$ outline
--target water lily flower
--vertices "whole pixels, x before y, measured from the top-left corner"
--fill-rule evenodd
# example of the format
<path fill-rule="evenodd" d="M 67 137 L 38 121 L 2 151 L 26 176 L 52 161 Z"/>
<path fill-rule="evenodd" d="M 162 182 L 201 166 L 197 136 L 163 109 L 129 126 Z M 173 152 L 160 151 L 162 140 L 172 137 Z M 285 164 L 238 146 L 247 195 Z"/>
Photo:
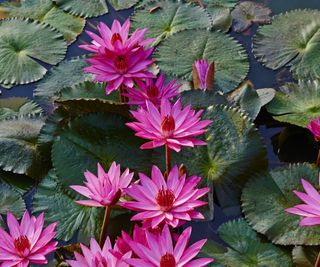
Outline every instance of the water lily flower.
<path fill-rule="evenodd" d="M 120 258 L 115 257 L 111 252 L 111 250 L 118 251 L 116 244 L 113 250 L 109 236 L 107 238 L 102 249 L 93 237 L 90 241 L 90 248 L 88 248 L 82 244 L 80 245 L 82 250 L 83 255 L 76 252 L 74 253 L 76 260 L 67 260 L 67 263 L 72 267 L 128 267 L 129 265 L 124 261 L 130 258 L 132 253 L 133 252 L 129 251 Z"/>
<path fill-rule="evenodd" d="M 132 220 L 150 221 L 152 229 L 164 223 L 168 224 L 173 227 L 177 227 L 181 225 L 181 222 L 190 221 L 194 219 L 204 219 L 203 215 L 195 209 L 208 203 L 200 200 L 199 199 L 209 192 L 209 188 L 205 188 L 197 189 L 196 187 L 200 181 L 201 177 L 192 176 L 187 179 L 185 174 L 179 177 L 179 171 L 177 166 L 174 166 L 170 172 L 166 180 L 157 165 L 152 167 L 151 179 L 142 173 L 139 174 L 140 180 L 140 184 L 134 184 L 129 188 L 125 189 L 125 191 L 134 201 L 123 201 L 120 205 L 128 209 L 138 211 L 138 213 L 132 217 Z"/>
<path fill-rule="evenodd" d="M 214 63 L 210 63 L 206 60 L 202 59 L 195 61 L 192 66 L 192 71 L 194 88 L 197 89 L 208 90 L 212 90 L 214 86 Z"/>
<path fill-rule="evenodd" d="M 192 230 L 191 226 L 183 231 L 174 245 L 168 225 L 165 225 L 161 234 L 154 234 L 146 230 L 147 244 L 140 243 L 139 241 L 133 240 L 129 241 L 130 247 L 137 257 L 124 260 L 134 267 L 201 267 L 206 266 L 214 260 L 211 258 L 202 258 L 194 259 L 198 254 L 205 243 L 206 239 L 201 240 L 188 247 L 189 242 Z"/>
<path fill-rule="evenodd" d="M 307 127 L 312 133 L 314 136 L 316 140 L 316 141 L 320 141 L 320 115 L 317 119 L 313 120 L 312 119 Z"/>
<path fill-rule="evenodd" d="M 150 101 L 157 107 L 159 107 L 162 99 L 167 99 L 169 100 L 180 94 L 178 90 L 183 84 L 176 84 L 176 80 L 173 80 L 167 84 L 164 84 L 165 80 L 165 74 L 161 73 L 158 79 L 148 79 L 144 82 L 137 79 L 137 88 L 127 88 L 127 93 L 124 95 L 131 100 L 127 104 L 139 105 L 146 108 L 146 100 Z"/>
<path fill-rule="evenodd" d="M 206 145 L 206 143 L 200 140 L 193 138 L 206 132 L 205 126 L 206 127 L 213 122 L 210 120 L 206 120 L 200 121 L 200 117 L 203 111 L 202 110 L 195 112 L 189 104 L 186 108 L 182 109 L 180 99 L 176 101 L 172 106 L 167 99 L 162 99 L 160 108 L 160 112 L 152 102 L 146 100 L 146 109 L 140 108 L 136 111 L 131 111 L 132 115 L 138 121 L 125 124 L 136 132 L 136 136 L 146 139 L 153 140 L 142 145 L 140 149 L 151 149 L 165 145 L 177 152 L 181 151 L 181 146 L 193 147 L 196 145 Z"/>
<path fill-rule="evenodd" d="M 27 267 L 30 263 L 39 264 L 47 264 L 48 262 L 45 256 L 56 250 L 57 242 L 55 241 L 51 242 L 55 235 L 55 231 L 56 223 L 50 224 L 47 228 L 43 229 L 44 223 L 44 213 L 43 213 L 37 217 L 31 216 L 26 209 L 19 225 L 19 223 L 12 213 L 8 212 L 7 215 L 7 223 L 9 230 L 8 234 L 4 229 L 0 227 L 0 262 L 0 266 L 12 266 Z"/>
<path fill-rule="evenodd" d="M 105 172 L 99 162 L 98 165 L 98 177 L 89 171 L 85 171 L 84 175 L 86 179 L 85 186 L 73 185 L 71 188 L 81 194 L 90 199 L 88 200 L 81 200 L 75 201 L 79 204 L 87 206 L 98 207 L 105 207 L 116 204 L 120 197 L 124 195 L 124 189 L 128 187 L 132 179 L 134 174 L 129 172 L 129 168 L 125 170 L 121 176 L 120 164 L 113 162 L 107 174 L 106 172 Z"/>
<path fill-rule="evenodd" d="M 80 47 L 91 52 L 94 52 L 94 56 L 85 60 L 91 64 L 91 66 L 85 68 L 84 71 L 95 75 L 95 81 L 100 82 L 108 82 L 106 89 L 106 95 L 123 86 L 133 88 L 135 80 L 155 77 L 155 75 L 146 69 L 155 62 L 149 58 L 153 51 L 153 48 L 146 48 L 145 46 L 153 42 L 153 39 L 144 40 L 144 35 L 147 30 L 145 29 L 138 30 L 133 33 L 129 39 L 128 35 L 131 21 L 127 20 L 122 27 L 118 21 L 114 21 L 111 29 L 101 22 L 98 29 L 101 36 L 95 34 L 91 32 L 87 32 L 93 40 L 90 45 L 81 45 Z"/>
<path fill-rule="evenodd" d="M 300 204 L 290 208 L 286 209 L 287 212 L 305 217 L 305 218 L 300 221 L 300 226 L 309 226 L 320 225 L 320 195 L 316 189 L 307 181 L 305 179 L 301 179 L 302 184 L 304 189 L 306 193 L 301 192 L 297 191 L 294 191 L 295 195 L 304 202 L 304 204 Z"/>

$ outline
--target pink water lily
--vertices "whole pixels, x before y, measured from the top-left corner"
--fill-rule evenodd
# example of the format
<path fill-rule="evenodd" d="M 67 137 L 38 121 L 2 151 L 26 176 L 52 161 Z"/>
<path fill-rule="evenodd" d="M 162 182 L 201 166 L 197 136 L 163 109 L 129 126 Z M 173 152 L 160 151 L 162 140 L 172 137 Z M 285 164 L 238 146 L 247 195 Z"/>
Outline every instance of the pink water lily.
<path fill-rule="evenodd" d="M 194 259 L 198 254 L 205 243 L 206 239 L 201 240 L 189 246 L 188 245 L 190 239 L 192 228 L 190 227 L 183 231 L 176 243 L 173 242 L 168 225 L 165 225 L 161 234 L 154 234 L 148 231 L 145 232 L 147 244 L 128 238 L 128 242 L 132 250 L 137 257 L 124 260 L 133 267 L 201 267 L 206 266 L 214 260 L 211 258 L 202 258 Z"/>
<path fill-rule="evenodd" d="M 198 60 L 194 62 L 192 67 L 193 71 L 192 70 L 194 88 L 197 89 L 207 90 L 213 89 L 214 85 L 213 86 L 214 80 L 214 64 L 210 63 L 206 60 L 202 59 Z"/>
<path fill-rule="evenodd" d="M 134 174 L 129 172 L 129 169 L 126 169 L 121 175 L 120 165 L 113 162 L 110 167 L 108 173 L 105 172 L 100 164 L 98 162 L 98 176 L 96 176 L 89 171 L 86 171 L 84 174 L 86 179 L 85 186 L 73 185 L 71 188 L 81 194 L 90 199 L 88 200 L 81 200 L 75 201 L 79 204 L 87 206 L 98 207 L 106 207 L 114 204 L 118 201 L 120 197 L 124 195 L 124 189 L 128 187 L 132 179 Z"/>
<path fill-rule="evenodd" d="M 203 110 L 196 112 L 192 109 L 191 105 L 189 105 L 183 109 L 181 106 L 181 99 L 177 100 L 173 105 L 166 99 L 162 99 L 161 103 L 160 110 L 150 101 L 146 101 L 146 109 L 140 108 L 136 111 L 131 111 L 132 115 L 138 121 L 136 122 L 127 123 L 127 125 L 136 132 L 136 136 L 152 141 L 146 143 L 141 146 L 142 149 L 150 149 L 166 145 L 171 149 L 177 152 L 181 151 L 181 146 L 193 147 L 197 145 L 206 145 L 206 143 L 193 137 L 206 133 L 206 127 L 213 122 L 210 120 L 205 120 L 201 121 L 201 115 Z"/>
<path fill-rule="evenodd" d="M 129 104 L 135 105 L 139 105 L 146 108 L 146 100 L 150 101 L 157 107 L 159 107 L 162 99 L 167 99 L 169 100 L 178 95 L 179 95 L 178 89 L 183 85 L 179 83 L 177 84 L 175 80 L 173 80 L 167 84 L 165 84 L 165 78 L 164 74 L 160 74 L 159 79 L 147 79 L 144 81 L 138 80 L 136 88 L 127 88 L 127 93 L 125 94 L 129 99 Z"/>
<path fill-rule="evenodd" d="M 294 192 L 296 196 L 304 202 L 304 204 L 300 204 L 290 208 L 286 209 L 287 212 L 305 217 L 305 218 L 301 220 L 299 224 L 302 226 L 309 226 L 320 225 L 320 195 L 316 189 L 307 181 L 305 179 L 301 179 L 302 184 L 304 189 L 306 193 L 300 192 L 295 190 Z"/>
<path fill-rule="evenodd" d="M 186 221 L 190 221 L 194 219 L 202 219 L 204 218 L 202 214 L 195 209 L 208 203 L 200 200 L 199 199 L 209 192 L 209 188 L 205 188 L 197 189 L 196 187 L 200 181 L 201 177 L 192 176 L 187 178 L 185 174 L 180 177 L 179 176 L 178 166 L 174 166 L 168 176 L 167 180 L 165 180 L 163 175 L 157 166 L 152 167 L 151 179 L 142 173 L 139 174 L 140 180 L 140 184 L 133 184 L 131 188 L 125 189 L 125 192 L 134 200 L 121 202 L 121 205 L 126 208 L 139 212 L 131 218 L 135 220 L 149 221 L 152 228 L 154 228 L 164 223 L 168 224 L 173 227 L 177 227 Z"/>
<path fill-rule="evenodd" d="M 82 244 L 80 245 L 82 250 L 83 255 L 79 254 L 80 253 L 74 252 L 76 260 L 67 260 L 68 264 L 72 267 L 130 267 L 124 260 L 130 259 L 132 253 L 130 250 L 119 258 L 115 257 L 111 252 L 113 250 L 118 251 L 117 245 L 113 249 L 109 238 L 108 236 L 101 250 L 101 248 L 95 239 L 92 238 L 90 242 L 90 248 L 88 248 Z"/>
<path fill-rule="evenodd" d="M 7 215 L 7 223 L 9 230 L 8 234 L 4 229 L 0 227 L 0 261 L 2 267 L 8 267 L 12 266 L 23 267 L 27 267 L 30 263 L 39 264 L 47 264 L 48 262 L 45 256 L 56 250 L 57 242 L 52 240 L 55 236 L 55 231 L 56 223 L 51 224 L 46 228 L 44 230 L 44 212 L 38 218 L 29 215 L 28 211 L 25 211 L 20 223 L 17 220 L 12 213 L 8 212 Z"/>
<path fill-rule="evenodd" d="M 317 141 L 320 141 L 320 115 L 317 119 L 313 120 L 312 119 L 307 127 L 312 133 Z"/>

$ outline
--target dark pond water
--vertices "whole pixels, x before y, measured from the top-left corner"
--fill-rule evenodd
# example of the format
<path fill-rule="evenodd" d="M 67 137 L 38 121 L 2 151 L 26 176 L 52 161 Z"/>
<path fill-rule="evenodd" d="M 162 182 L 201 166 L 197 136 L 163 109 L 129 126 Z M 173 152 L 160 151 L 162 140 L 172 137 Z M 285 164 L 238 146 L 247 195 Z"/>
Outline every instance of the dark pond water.
<path fill-rule="evenodd" d="M 269 167 L 272 168 L 286 164 L 288 162 L 309 161 L 311 162 L 315 160 L 317 151 L 310 135 L 306 130 L 291 126 L 289 131 L 286 125 L 280 124 L 275 121 L 263 110 L 256 121 L 257 125 L 265 140 L 268 152 Z M 244 46 L 247 51 L 250 63 L 250 71 L 247 78 L 252 81 L 256 88 L 278 88 L 284 83 L 292 80 L 290 73 L 285 69 L 276 72 L 266 68 L 256 61 L 251 51 L 252 37 L 258 28 L 254 26 L 244 34 L 240 34 L 231 32 L 231 35 L 238 40 Z M 277 14 L 298 8 L 302 9 L 307 8 L 320 9 L 320 0 L 258 0 L 255 2 L 262 2 L 272 9 L 273 14 Z M 215 217 L 213 221 L 192 224 L 194 228 L 194 238 L 198 239 L 202 237 L 219 240 L 216 233 L 218 226 L 225 221 L 231 219 L 231 217 L 226 217 L 217 205 L 215 208 Z M 103 21 L 110 25 L 115 18 L 123 22 L 133 11 L 133 9 L 117 12 L 110 7 L 111 11 L 107 15 L 92 19 L 89 19 L 85 29 L 90 29 L 90 24 L 97 24 L 98 21 Z M 14 87 L 8 90 L 0 87 L 2 92 L 0 98 L 6 98 L 12 96 L 20 96 L 32 98 L 34 88 L 35 84 Z M 77 56 L 85 53 L 77 47 L 80 43 L 89 42 L 89 40 L 84 32 L 78 38 L 78 40 L 69 47 L 66 58 Z M 279 136 L 286 136 L 284 143 L 279 141 Z M 51 67 L 45 65 L 46 69 Z M 5 1 L 0 0 L 0 3 Z"/>

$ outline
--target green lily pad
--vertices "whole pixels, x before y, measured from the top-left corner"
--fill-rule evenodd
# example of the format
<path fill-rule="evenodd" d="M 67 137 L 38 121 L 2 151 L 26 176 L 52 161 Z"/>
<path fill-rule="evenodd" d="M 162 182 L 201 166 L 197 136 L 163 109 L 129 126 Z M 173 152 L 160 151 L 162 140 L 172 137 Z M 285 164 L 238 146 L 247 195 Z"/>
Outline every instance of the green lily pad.
<path fill-rule="evenodd" d="M 289 123 L 303 127 L 306 127 L 309 123 L 311 119 L 320 116 L 320 86 L 318 81 L 310 81 L 306 82 L 300 81 L 299 84 L 289 83 L 280 88 L 280 91 L 277 91 L 274 99 L 266 106 L 269 113 L 273 114 L 273 118 L 279 121 Z"/>
<path fill-rule="evenodd" d="M 34 180 L 29 177 L 25 175 L 16 174 L 11 172 L 7 172 L 0 170 L 0 183 L 1 183 L 5 184 L 12 188 L 16 191 L 21 194 L 24 194 L 28 192 L 35 184 L 35 180 Z"/>
<path fill-rule="evenodd" d="M 33 101 L 26 98 L 18 97 L 10 97 L 12 98 L 0 99 L 0 121 L 6 119 L 8 119 L 14 117 L 30 115 L 40 115 L 43 111 L 41 107 L 36 103 Z"/>
<path fill-rule="evenodd" d="M 159 43 L 168 37 L 178 32 L 189 29 L 205 29 L 210 27 L 210 20 L 208 15 L 203 8 L 193 6 L 179 2 L 174 2 L 166 0 L 152 2 L 153 5 L 148 5 L 148 8 L 138 9 L 132 18 L 132 25 L 133 29 L 143 28 L 147 27 L 149 30 L 146 36 L 156 38 L 154 45 Z"/>
<path fill-rule="evenodd" d="M 206 110 L 202 116 L 203 119 L 210 119 L 214 122 L 207 127 L 208 131 L 202 139 L 207 142 L 208 146 L 200 146 L 190 149 L 185 149 L 177 155 L 176 161 L 185 165 L 190 175 L 198 175 L 213 183 L 213 193 L 226 214 L 240 214 L 240 195 L 244 185 L 256 172 L 267 169 L 266 149 L 264 142 L 258 131 L 248 117 L 235 108 L 219 106 L 211 106 Z"/>
<path fill-rule="evenodd" d="M 249 65 L 246 53 L 242 46 L 226 34 L 219 32 L 214 32 L 203 30 L 188 30 L 177 33 L 160 44 L 155 57 L 161 70 L 170 75 L 175 75 L 186 80 L 192 81 L 192 65 L 196 59 L 205 59 L 215 64 L 215 83 L 214 87 L 216 91 L 220 91 L 226 93 L 235 89 L 246 76 L 249 68 Z"/>
<path fill-rule="evenodd" d="M 292 256 L 294 263 L 296 267 L 314 267 L 317 259 L 317 257 L 320 251 L 320 247 L 318 246 L 297 246 L 293 249 L 292 254 Z"/>
<path fill-rule="evenodd" d="M 58 66 L 52 68 L 46 76 L 42 81 L 38 83 L 36 88 L 34 91 L 34 97 L 38 98 L 40 102 L 48 103 L 52 103 L 56 100 L 59 93 L 63 88 L 72 86 L 85 81 L 92 80 L 93 76 L 90 74 L 83 73 L 83 69 L 88 66 L 88 63 L 86 62 L 84 57 L 77 57 L 66 61 L 61 62 Z"/>
<path fill-rule="evenodd" d="M 37 137 L 44 123 L 42 119 L 23 117 L 15 118 L 7 120 L 0 121 L 0 152 L 1 156 L 0 161 L 0 167 L 5 171 L 10 171 L 19 174 L 26 174 L 33 178 L 39 178 L 46 173 L 48 162 L 47 155 L 44 155 L 44 151 L 42 147 L 37 144 Z"/>
<path fill-rule="evenodd" d="M 23 200 L 21 195 L 9 186 L 5 184 L 0 182 L 0 196 L 1 194 L 0 203 L 0 218 L 2 214 L 3 215 L 6 215 L 8 211 L 9 211 L 15 215 L 15 216 L 20 217 L 22 216 L 26 208 L 25 202 Z"/>
<path fill-rule="evenodd" d="M 29 18 L 40 21 L 46 23 L 55 28 L 59 30 L 64 36 L 65 40 L 69 43 L 73 42 L 76 38 L 82 31 L 85 25 L 85 21 L 83 18 L 77 17 L 65 12 L 57 7 L 53 4 L 52 0 L 29 0 L 27 1 L 16 0 L 12 1 L 8 1 L 0 4 L 0 19 L 7 18 Z"/>
<path fill-rule="evenodd" d="M 276 70 L 282 67 L 290 67 L 293 74 L 296 79 L 309 79 L 314 80 L 320 78 L 320 43 L 320 12 L 317 10 L 296 10 L 280 15 L 274 16 L 271 25 L 267 25 L 260 27 L 254 39 L 253 50 L 257 59 L 269 68 Z"/>
<path fill-rule="evenodd" d="M 228 103 L 226 97 L 214 91 L 196 90 L 192 89 L 194 90 L 189 90 L 181 92 L 180 95 L 182 102 L 184 106 L 189 105 L 193 105 L 191 106 L 195 109 L 203 109 L 213 105 L 225 104 L 226 106 Z"/>
<path fill-rule="evenodd" d="M 319 171 L 315 166 L 306 164 L 297 164 L 275 169 L 269 172 L 259 174 L 252 180 L 248 182 L 242 193 L 242 207 L 246 218 L 255 230 L 265 235 L 276 244 L 285 245 L 320 245 L 320 226 L 308 227 L 303 227 L 299 226 L 300 216 L 285 212 L 285 209 L 301 203 L 301 201 L 294 195 L 293 190 L 303 191 L 301 183 L 301 178 L 308 180 L 312 185 L 318 185 L 318 177 Z"/>
<path fill-rule="evenodd" d="M 62 35 L 52 28 L 45 24 L 41 24 L 35 21 L 19 19 L 11 19 L 7 20 L 0 20 L 0 65 L 2 66 L 0 70 L 0 83 L 7 84 L 26 84 L 41 79 L 48 70 L 42 66 L 35 60 L 39 60 L 48 64 L 54 65 L 63 59 L 67 48 Z"/>
<path fill-rule="evenodd" d="M 105 0 L 89 0 L 91 1 L 85 0 L 53 0 L 59 7 L 68 12 L 74 15 L 76 15 L 87 18 L 91 17 L 95 17 L 108 13 L 108 8 Z"/>
<path fill-rule="evenodd" d="M 115 10 L 119 11 L 120 10 L 127 9 L 132 7 L 136 4 L 137 4 L 139 0 L 109 0 L 109 2 Z"/>
<path fill-rule="evenodd" d="M 124 168 L 129 168 L 136 171 L 149 171 L 151 167 L 151 151 L 143 151 L 139 148 L 142 143 L 141 139 L 134 136 L 134 133 L 127 128 L 125 118 L 115 114 L 99 113 L 85 115 L 70 122 L 53 144 L 52 155 L 53 165 L 62 184 L 66 186 L 83 183 L 83 172 L 88 169 L 95 173 L 99 161 L 104 167 L 108 168 L 114 160 Z"/>
<path fill-rule="evenodd" d="M 202 250 L 202 255 L 211 257 L 216 260 L 210 266 L 230 266 L 253 267 L 259 266 L 286 267 L 292 267 L 293 265 L 291 255 L 275 245 L 269 243 L 255 232 L 247 223 L 244 219 L 238 219 L 226 223 L 219 227 L 218 232 L 221 239 L 226 243 L 227 247 L 223 247 L 210 240 L 205 245 Z"/>
<path fill-rule="evenodd" d="M 271 22 L 271 16 L 272 10 L 269 8 L 260 3 L 256 3 L 252 1 L 244 1 L 239 3 L 231 13 L 232 16 L 234 21 L 234 25 L 233 27 L 234 31 L 238 32 L 242 32 L 246 30 L 254 23 L 258 24 L 259 25 L 267 24 Z"/>

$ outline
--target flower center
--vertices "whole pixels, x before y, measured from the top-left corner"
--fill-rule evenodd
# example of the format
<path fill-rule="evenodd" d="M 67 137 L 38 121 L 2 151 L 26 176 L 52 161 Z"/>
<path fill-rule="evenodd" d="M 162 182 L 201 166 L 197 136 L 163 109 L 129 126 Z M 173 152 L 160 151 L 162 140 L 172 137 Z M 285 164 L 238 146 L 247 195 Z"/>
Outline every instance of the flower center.
<path fill-rule="evenodd" d="M 176 262 L 174 256 L 171 254 L 167 253 L 161 257 L 160 263 L 160 267 L 174 267 L 176 266 Z"/>
<path fill-rule="evenodd" d="M 115 41 L 120 41 L 122 44 L 122 39 L 120 34 L 118 33 L 114 33 L 111 39 L 111 44 L 113 45 L 117 42 Z"/>
<path fill-rule="evenodd" d="M 170 189 L 166 189 L 166 191 L 163 187 L 158 193 L 156 197 L 157 204 L 161 207 L 162 210 L 167 211 L 171 209 L 175 200 L 175 197 L 173 193 Z"/>
<path fill-rule="evenodd" d="M 164 117 L 161 124 L 161 128 L 162 132 L 165 137 L 169 137 L 174 133 L 175 127 L 175 123 L 174 118 L 170 115 L 168 115 Z"/>
<path fill-rule="evenodd" d="M 23 235 L 25 236 L 20 236 L 20 237 L 14 240 L 14 244 L 15 248 L 20 255 L 23 255 L 25 251 L 26 250 L 30 250 L 30 243 L 27 237 L 27 236 Z"/>
<path fill-rule="evenodd" d="M 148 86 L 147 89 L 147 96 L 151 99 L 158 97 L 159 93 L 159 90 L 157 86 L 153 85 L 154 86 Z"/>
<path fill-rule="evenodd" d="M 114 61 L 116 69 L 120 74 L 123 74 L 127 72 L 128 70 L 129 64 L 128 59 L 127 57 L 123 55 L 119 55 L 118 57 L 117 55 Z"/>

